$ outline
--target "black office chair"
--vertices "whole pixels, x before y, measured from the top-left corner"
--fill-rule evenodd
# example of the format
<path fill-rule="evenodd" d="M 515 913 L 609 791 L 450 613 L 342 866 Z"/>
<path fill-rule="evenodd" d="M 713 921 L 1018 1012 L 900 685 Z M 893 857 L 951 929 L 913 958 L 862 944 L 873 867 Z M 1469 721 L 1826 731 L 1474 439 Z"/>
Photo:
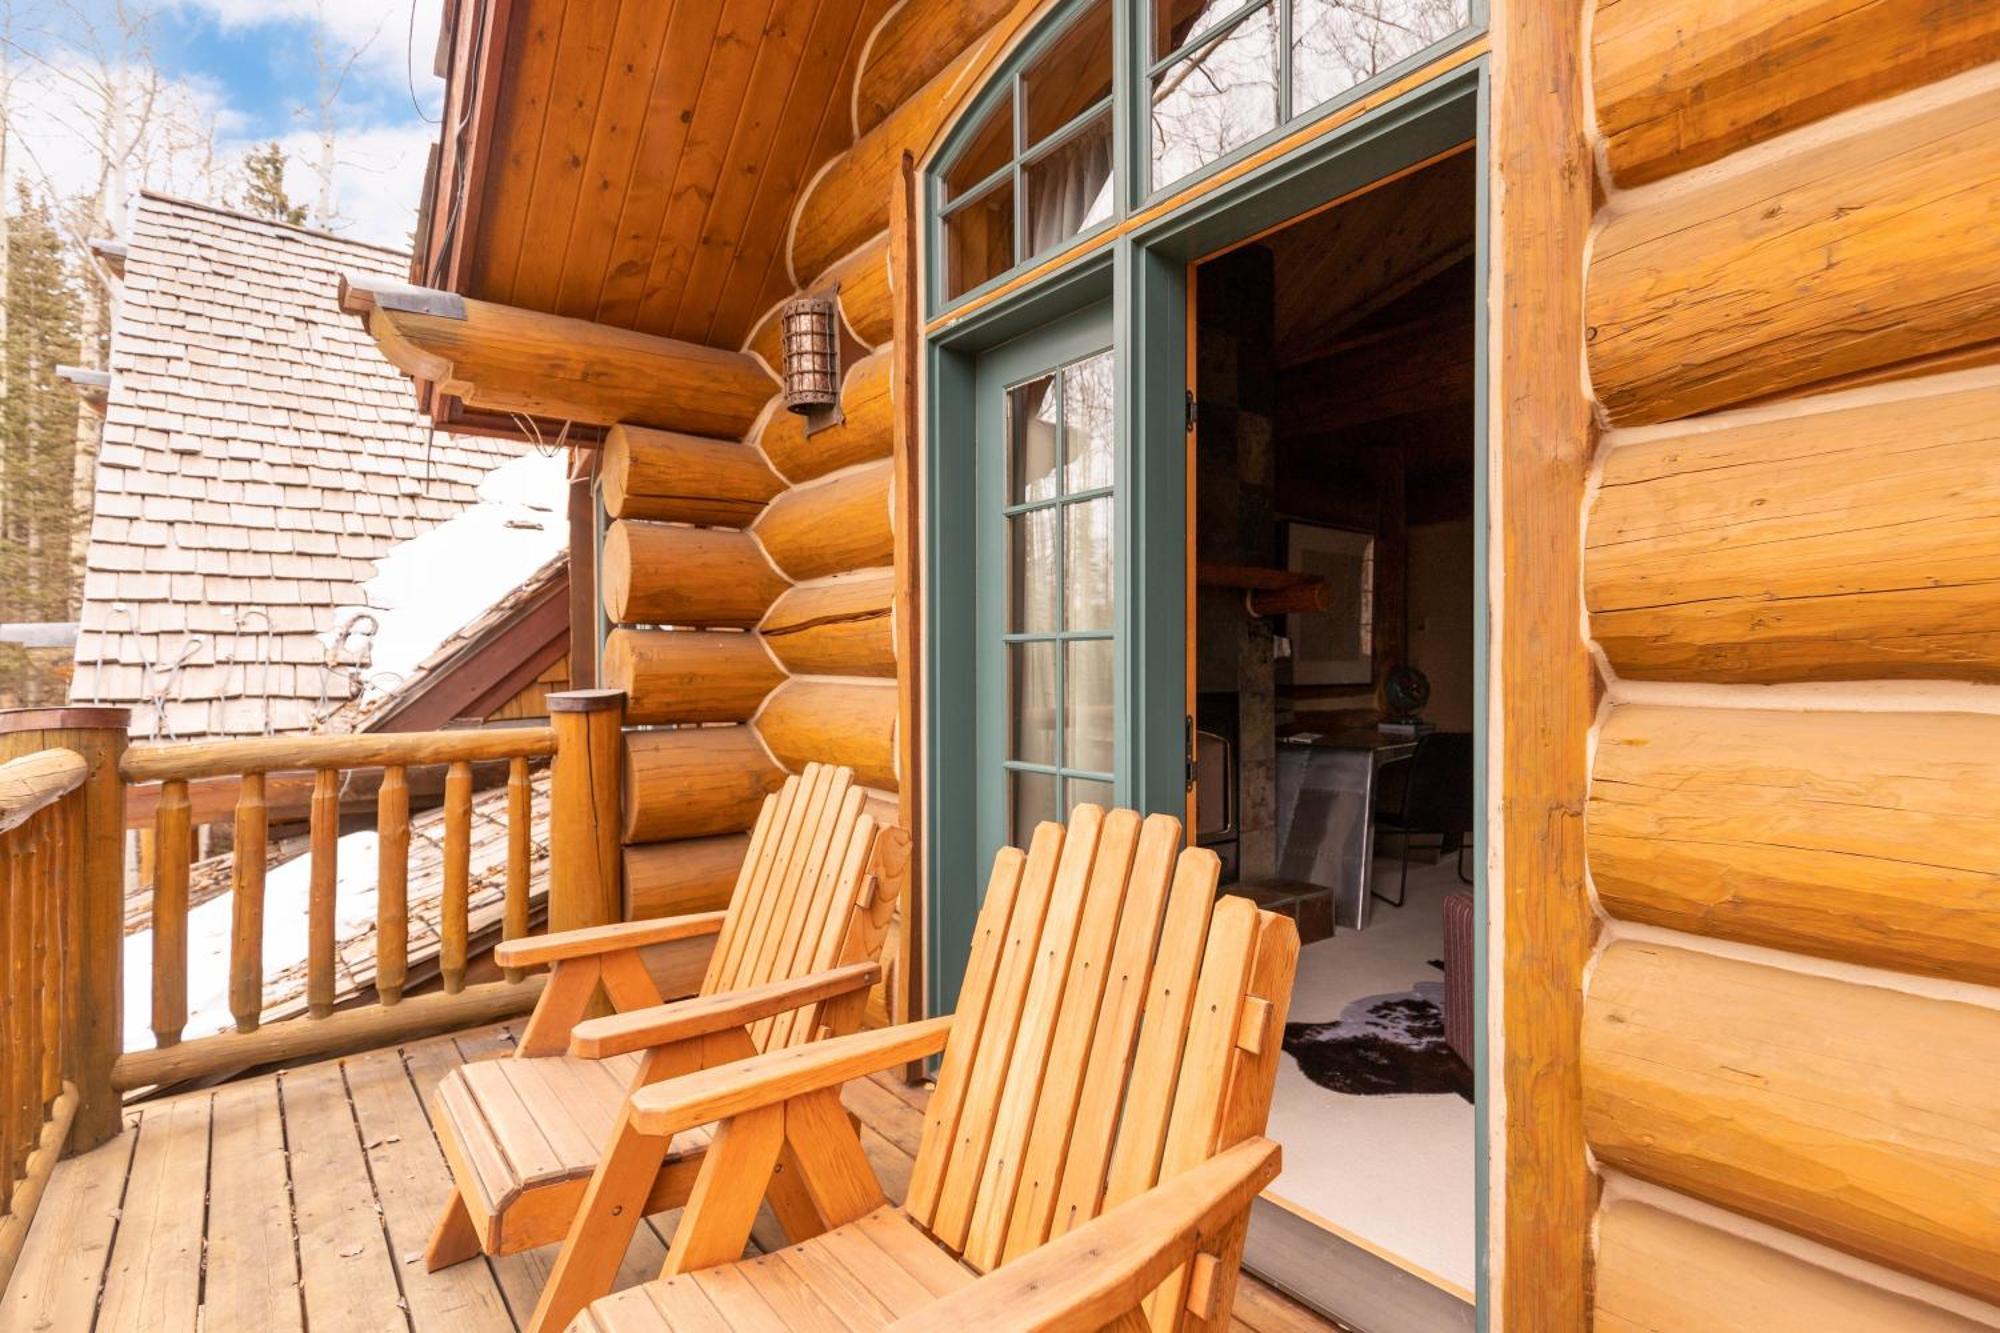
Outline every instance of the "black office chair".
<path fill-rule="evenodd" d="M 1473 825 L 1473 734 L 1437 732 L 1420 736 L 1411 758 L 1384 767 L 1373 818 L 1377 831 L 1399 834 L 1402 846 L 1398 894 L 1393 898 L 1370 889 L 1373 897 L 1398 908 L 1405 900 L 1412 836 L 1438 836 L 1440 854 L 1457 843 L 1457 873 L 1461 882 L 1472 883 L 1464 865 Z"/>

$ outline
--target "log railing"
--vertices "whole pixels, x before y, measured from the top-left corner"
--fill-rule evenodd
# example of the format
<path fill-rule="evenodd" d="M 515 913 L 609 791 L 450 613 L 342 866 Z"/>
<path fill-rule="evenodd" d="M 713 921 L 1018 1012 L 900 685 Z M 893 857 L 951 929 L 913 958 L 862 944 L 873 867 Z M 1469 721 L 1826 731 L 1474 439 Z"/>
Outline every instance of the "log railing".
<path fill-rule="evenodd" d="M 504 763 L 509 788 L 502 930 L 507 939 L 528 932 L 532 809 L 530 764 L 557 755 L 558 733 L 550 726 L 413 733 L 289 737 L 131 746 L 119 768 L 132 786 L 156 784 L 151 996 L 155 1049 L 122 1053 L 111 1072 L 113 1086 L 126 1090 L 396 1039 L 435 1027 L 480 1021 L 525 1011 L 541 984 L 516 971 L 487 984 L 468 985 L 474 765 Z M 186 1041 L 191 785 L 218 779 L 236 783 L 229 997 L 235 1031 Z M 266 902 L 267 779 L 273 774 L 310 773 L 305 1014 L 263 1027 Z M 336 1014 L 339 866 L 343 788 L 357 769 L 374 777 L 376 842 L 375 1003 Z M 406 999 L 410 939 L 409 869 L 411 772 L 442 770 L 442 883 L 438 911 L 438 992 Z M 604 799 L 601 794 L 574 791 L 559 772 L 552 786 L 551 805 Z"/>
<path fill-rule="evenodd" d="M 78 1094 L 71 1076 L 75 1054 L 71 1039 L 81 997 L 69 989 L 64 945 L 76 932 L 68 918 L 77 905 L 67 889 L 79 879 L 84 840 L 83 786 L 90 770 L 89 760 L 73 750 L 55 747 L 0 763 L 0 1025 L 4 1025 L 5 1052 L 0 1061 L 0 1228 L 0 1288 L 4 1286 L 76 1111 Z"/>

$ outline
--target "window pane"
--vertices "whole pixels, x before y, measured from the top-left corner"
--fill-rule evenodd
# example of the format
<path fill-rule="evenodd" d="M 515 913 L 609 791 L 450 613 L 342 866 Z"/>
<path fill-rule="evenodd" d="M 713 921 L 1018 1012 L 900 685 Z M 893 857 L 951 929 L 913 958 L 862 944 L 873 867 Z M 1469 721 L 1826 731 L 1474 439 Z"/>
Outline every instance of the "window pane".
<path fill-rule="evenodd" d="M 1276 126 L 1279 120 L 1278 29 L 1274 8 L 1266 4 L 1215 40 L 1154 78 L 1152 132 L 1152 187 L 1159 188 L 1225 155 Z"/>
<path fill-rule="evenodd" d="M 1110 217 L 1113 210 L 1112 183 L 1112 121 L 1109 109 L 1047 154 L 1024 167 L 1027 202 L 1027 255 L 1033 256 L 1054 248 L 1061 242 Z"/>
<path fill-rule="evenodd" d="M 1470 23 L 1469 0 L 1367 0 L 1359 5 L 1352 0 L 1289 0 L 1294 5 L 1292 25 L 1293 112 L 1304 111 L 1363 82 Z"/>
<path fill-rule="evenodd" d="M 942 174 L 943 198 L 948 202 L 971 190 L 991 176 L 1013 157 L 1013 100 L 1010 92 L 993 107 L 963 149 Z"/>
<path fill-rule="evenodd" d="M 1212 31 L 1217 21 L 1230 17 L 1246 0 L 1152 0 L 1152 39 L 1149 65 L 1178 50 L 1204 33 Z"/>
<path fill-rule="evenodd" d="M 1039 823 L 1057 818 L 1057 779 L 1052 775 L 1007 771 L 1010 843 L 1025 851 L 1030 844 L 1036 827 Z"/>
<path fill-rule="evenodd" d="M 1100 0 L 1024 71 L 1022 80 L 1024 148 L 1030 147 L 1073 120 L 1092 105 L 1110 96 L 1112 85 L 1112 8 L 1109 0 Z"/>
<path fill-rule="evenodd" d="M 1112 629 L 1114 556 L 1113 503 L 1109 496 L 1064 507 L 1066 602 L 1065 628 L 1071 631 Z"/>
<path fill-rule="evenodd" d="M 1049 632 L 1057 629 L 1056 553 L 1057 509 L 1047 508 L 1008 517 L 1008 605 L 1007 626 L 1008 632 Z"/>
<path fill-rule="evenodd" d="M 1051 374 L 1010 389 L 1007 400 L 1008 474 L 1008 505 L 1053 499 L 1057 494 L 1057 432 L 1058 404 L 1054 390 L 1056 377 Z"/>
<path fill-rule="evenodd" d="M 1101 772 L 1115 771 L 1114 643 L 1110 640 L 1080 640 L 1066 645 L 1064 767 Z"/>
<path fill-rule="evenodd" d="M 1114 415 L 1114 382 L 1112 353 L 1106 352 L 1068 368 L 1063 376 L 1064 420 L 1065 493 L 1076 493 L 1113 485 Z"/>
<path fill-rule="evenodd" d="M 956 296 L 1011 268 L 1014 262 L 1014 193 L 1011 179 L 1006 179 L 978 199 L 951 213 L 946 220 L 947 296 Z"/>
<path fill-rule="evenodd" d="M 1053 766 L 1056 762 L 1056 645 L 1053 641 L 1007 644 L 1009 739 L 1007 758 Z"/>
<path fill-rule="evenodd" d="M 1108 809 L 1113 807 L 1115 802 L 1115 790 L 1112 784 L 1095 780 L 1071 778 L 1066 780 L 1066 804 L 1071 812 L 1077 804 L 1090 803 Z"/>

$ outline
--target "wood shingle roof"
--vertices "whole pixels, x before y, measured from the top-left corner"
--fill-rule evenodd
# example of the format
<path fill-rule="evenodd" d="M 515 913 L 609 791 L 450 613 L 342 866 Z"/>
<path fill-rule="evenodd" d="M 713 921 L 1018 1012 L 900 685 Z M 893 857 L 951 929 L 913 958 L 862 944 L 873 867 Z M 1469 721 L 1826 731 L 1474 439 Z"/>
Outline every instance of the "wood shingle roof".
<path fill-rule="evenodd" d="M 384 552 L 472 506 L 482 477 L 524 451 L 520 443 L 432 432 L 403 377 L 334 302 L 338 279 L 347 272 L 402 276 L 408 256 L 359 242 L 147 193 L 136 202 L 111 350 L 112 378 L 98 463 L 72 699 L 133 706 L 133 735 L 182 738 L 305 730 L 352 695 L 358 665 L 329 657 L 338 607 L 361 603 L 360 587 Z"/>

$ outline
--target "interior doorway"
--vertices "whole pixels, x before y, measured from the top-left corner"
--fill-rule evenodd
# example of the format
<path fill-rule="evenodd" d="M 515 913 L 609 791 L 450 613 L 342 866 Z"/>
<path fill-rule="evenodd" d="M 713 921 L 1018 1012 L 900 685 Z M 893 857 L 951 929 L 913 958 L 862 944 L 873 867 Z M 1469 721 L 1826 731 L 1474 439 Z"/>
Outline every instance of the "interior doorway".
<path fill-rule="evenodd" d="M 1195 760 L 1190 819 L 1197 840 L 1222 856 L 1226 886 L 1298 919 L 1303 947 L 1270 1126 L 1287 1151 L 1276 1200 L 1295 1216 L 1469 1307 L 1476 1283 L 1475 794 L 1479 551 L 1485 535 L 1477 479 L 1477 155 L 1468 147 L 1204 260 L 1193 269 L 1190 688 Z M 1264 1266 L 1289 1262 L 1267 1245 Z"/>

